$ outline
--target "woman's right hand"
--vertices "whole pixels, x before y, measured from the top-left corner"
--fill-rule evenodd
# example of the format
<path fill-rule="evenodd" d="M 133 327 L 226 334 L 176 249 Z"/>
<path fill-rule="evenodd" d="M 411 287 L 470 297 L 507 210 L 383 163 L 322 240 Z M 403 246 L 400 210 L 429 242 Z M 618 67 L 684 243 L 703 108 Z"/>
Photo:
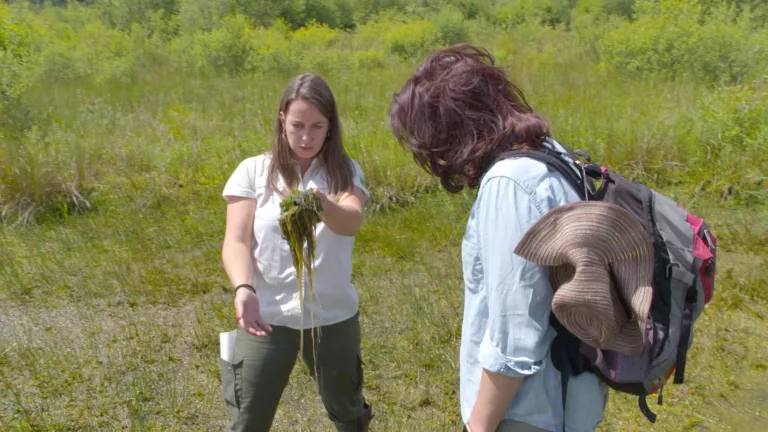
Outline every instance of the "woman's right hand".
<path fill-rule="evenodd" d="M 261 318 L 260 311 L 259 300 L 256 294 L 246 289 L 239 289 L 235 296 L 234 303 L 237 321 L 239 326 L 252 335 L 262 337 L 267 336 L 267 333 L 272 331 L 271 327 Z"/>

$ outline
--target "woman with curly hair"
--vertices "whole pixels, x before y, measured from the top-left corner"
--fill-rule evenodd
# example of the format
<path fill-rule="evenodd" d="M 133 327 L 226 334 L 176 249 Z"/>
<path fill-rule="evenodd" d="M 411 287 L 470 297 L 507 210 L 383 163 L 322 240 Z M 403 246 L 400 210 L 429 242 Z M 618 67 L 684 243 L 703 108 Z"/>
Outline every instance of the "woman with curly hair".
<path fill-rule="evenodd" d="M 456 193 L 466 187 L 477 189 L 477 196 L 468 220 L 462 246 L 465 298 L 460 357 L 460 397 L 462 418 L 467 430 L 475 432 L 560 431 L 566 425 L 568 431 L 592 431 L 602 422 L 608 389 L 594 374 L 586 372 L 570 378 L 564 405 L 560 372 L 551 364 L 550 347 L 558 332 L 549 324 L 553 294 L 546 269 L 514 254 L 515 247 L 530 226 L 555 207 L 580 200 L 580 196 L 562 175 L 531 157 L 506 158 L 504 153 L 514 150 L 536 151 L 548 147 L 562 152 L 563 148 L 552 138 L 547 120 L 529 106 L 523 94 L 494 63 L 493 57 L 483 49 L 468 45 L 459 45 L 437 51 L 421 65 L 394 97 L 388 114 L 390 127 L 397 140 L 411 151 L 417 164 L 438 178 L 445 190 Z"/>

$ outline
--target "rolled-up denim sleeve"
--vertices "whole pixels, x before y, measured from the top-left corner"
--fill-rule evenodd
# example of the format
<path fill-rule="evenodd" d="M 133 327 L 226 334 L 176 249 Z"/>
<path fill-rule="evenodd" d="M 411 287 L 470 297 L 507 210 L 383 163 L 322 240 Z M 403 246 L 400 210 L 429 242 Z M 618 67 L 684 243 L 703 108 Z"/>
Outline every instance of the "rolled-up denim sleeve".
<path fill-rule="evenodd" d="M 495 177 L 488 180 L 479 191 L 478 221 L 480 253 L 483 264 L 489 315 L 487 329 L 480 345 L 479 359 L 482 366 L 489 371 L 515 377 L 535 374 L 544 366 L 548 349 L 547 333 L 552 294 L 546 268 L 527 261 L 516 255 L 514 249 L 526 231 L 547 211 L 546 204 L 538 202 L 534 196 L 508 177 Z"/>

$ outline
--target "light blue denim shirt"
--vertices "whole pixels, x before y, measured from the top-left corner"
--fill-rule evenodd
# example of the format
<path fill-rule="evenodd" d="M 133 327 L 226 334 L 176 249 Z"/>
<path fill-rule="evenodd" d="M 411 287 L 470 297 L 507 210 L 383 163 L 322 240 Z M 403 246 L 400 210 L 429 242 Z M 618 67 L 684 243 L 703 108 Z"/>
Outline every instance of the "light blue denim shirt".
<path fill-rule="evenodd" d="M 493 165 L 481 181 L 477 197 L 470 214 L 462 244 L 462 255 L 465 290 L 465 304 L 460 355 L 460 390 L 461 412 L 464 422 L 468 422 L 477 396 L 482 369 L 515 377 L 526 376 L 503 418 L 517 420 L 548 431 L 562 431 L 563 415 L 560 374 L 550 361 L 550 345 L 557 332 L 548 324 L 553 295 L 546 268 L 529 262 L 514 254 L 517 243 L 532 224 L 554 207 L 579 200 L 578 196 L 562 175 L 527 157 L 500 161 Z M 571 432 L 593 431 L 602 421 L 607 399 L 607 387 L 589 372 L 569 380 L 566 407 L 566 431 Z"/>

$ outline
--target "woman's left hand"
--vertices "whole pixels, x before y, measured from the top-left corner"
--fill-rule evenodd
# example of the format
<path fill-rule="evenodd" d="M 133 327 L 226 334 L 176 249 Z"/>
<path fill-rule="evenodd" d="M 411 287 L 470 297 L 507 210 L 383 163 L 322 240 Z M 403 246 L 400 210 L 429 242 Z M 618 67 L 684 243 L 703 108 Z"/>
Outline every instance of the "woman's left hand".
<path fill-rule="evenodd" d="M 325 194 L 317 188 L 313 188 L 313 193 L 319 198 L 322 210 L 325 211 L 327 208 L 330 198 Z"/>
<path fill-rule="evenodd" d="M 363 220 L 362 201 L 364 194 L 359 188 L 355 187 L 352 193 L 348 192 L 329 196 L 317 189 L 313 188 L 313 192 L 319 198 L 322 209 L 321 214 L 321 218 L 328 228 L 336 234 L 344 236 L 352 236 L 356 234 Z"/>

